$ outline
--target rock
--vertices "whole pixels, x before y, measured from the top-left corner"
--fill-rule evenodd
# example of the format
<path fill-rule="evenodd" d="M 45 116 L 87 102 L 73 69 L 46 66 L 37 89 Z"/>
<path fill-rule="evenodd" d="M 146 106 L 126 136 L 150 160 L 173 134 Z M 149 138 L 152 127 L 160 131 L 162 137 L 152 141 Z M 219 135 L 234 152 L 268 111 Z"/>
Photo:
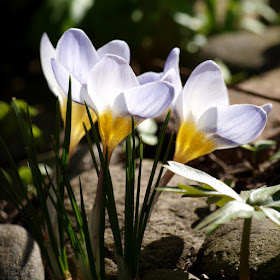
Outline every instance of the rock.
<path fill-rule="evenodd" d="M 221 227 L 213 234 L 206 238 L 200 250 L 194 267 L 195 271 L 199 271 L 208 275 L 210 279 L 239 279 L 238 271 L 240 251 L 243 222 L 242 220 L 237 220 Z M 280 229 L 268 219 L 256 220 L 255 218 L 252 222 L 250 245 L 250 269 L 251 273 L 250 278 L 252 280 L 264 280 L 279 279 L 280 272 L 280 268 L 279 264 L 280 260 L 280 245 L 279 241 L 280 237 Z"/>
<path fill-rule="evenodd" d="M 40 250 L 38 245 L 27 231 L 23 227 L 16 225 L 6 224 L 2 224 L 0 227 L 0 280 L 14 280 L 18 279 L 23 280 L 41 280 L 45 279 L 44 267 L 42 261 Z"/>
<path fill-rule="evenodd" d="M 181 198 L 180 194 L 167 193 L 161 195 L 157 204 L 151 216 L 150 222 L 147 226 L 143 242 L 142 252 L 140 266 L 140 277 L 149 271 L 157 269 L 182 269 L 187 262 L 192 262 L 192 256 L 197 253 L 205 237 L 204 233 L 200 232 L 196 232 L 192 229 L 193 224 L 197 222 L 201 215 L 209 212 L 208 207 L 203 198 Z M 113 182 L 114 192 L 120 227 L 123 231 L 124 221 L 124 207 L 125 185 L 125 167 L 122 162 L 117 165 L 111 165 L 110 170 Z M 86 212 L 89 213 L 92 207 L 95 196 L 97 181 L 97 177 L 94 170 L 89 170 L 80 174 L 85 204 Z M 115 261 L 114 254 L 114 242 L 110 227 L 109 221 L 107 219 L 105 234 L 106 257 Z M 153 160 L 143 160 L 142 172 L 141 195 L 140 202 L 142 203 L 146 187 L 152 167 Z M 73 188 L 78 202 L 80 201 L 79 188 L 79 178 L 75 177 L 71 182 Z M 175 186 L 179 183 L 186 183 L 185 179 L 175 175 L 168 185 Z M 113 264 L 109 265 L 110 261 L 106 261 L 107 265 L 106 272 L 108 276 L 113 276 L 116 272 L 114 268 L 112 271 Z M 66 207 L 70 214 L 72 212 L 70 204 L 67 200 Z"/>
<path fill-rule="evenodd" d="M 171 280 L 169 279 L 176 280 L 198 280 L 200 279 L 188 273 L 181 270 L 162 269 L 157 269 L 147 273 L 143 278 L 143 280 Z"/>
<path fill-rule="evenodd" d="M 280 37 L 280 26 L 274 26 L 272 27 L 267 27 L 262 34 L 256 34 L 244 31 L 233 32 L 216 35 L 210 37 L 208 43 L 202 49 L 199 55 L 200 55 L 202 59 L 220 59 L 226 64 L 239 70 L 256 71 L 262 71 L 279 65 L 280 59 L 279 51 Z"/>

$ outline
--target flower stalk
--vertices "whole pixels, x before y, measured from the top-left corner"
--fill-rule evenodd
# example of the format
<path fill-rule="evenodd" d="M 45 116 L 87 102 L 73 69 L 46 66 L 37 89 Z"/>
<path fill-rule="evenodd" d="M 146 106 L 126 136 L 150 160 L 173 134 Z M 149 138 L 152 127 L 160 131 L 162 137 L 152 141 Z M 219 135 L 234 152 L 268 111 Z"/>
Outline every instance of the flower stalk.
<path fill-rule="evenodd" d="M 242 237 L 241 248 L 240 255 L 240 259 L 239 272 L 240 280 L 250 280 L 249 261 L 250 249 L 249 251 L 250 238 L 251 222 L 252 218 L 246 218 L 248 219 L 244 219 Z"/>

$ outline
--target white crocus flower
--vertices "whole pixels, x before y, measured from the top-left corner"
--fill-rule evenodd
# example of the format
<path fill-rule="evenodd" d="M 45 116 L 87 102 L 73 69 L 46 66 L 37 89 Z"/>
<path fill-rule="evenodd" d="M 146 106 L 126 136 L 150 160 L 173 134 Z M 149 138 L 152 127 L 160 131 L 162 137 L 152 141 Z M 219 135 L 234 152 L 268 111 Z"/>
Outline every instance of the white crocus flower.
<path fill-rule="evenodd" d="M 109 159 L 115 147 L 131 132 L 132 125 L 130 116 L 134 116 L 135 123 L 135 127 L 147 118 L 152 118 L 157 116 L 164 112 L 170 105 L 174 97 L 174 88 L 170 83 L 175 75 L 172 68 L 158 81 L 140 85 L 132 69 L 124 58 L 114 55 L 106 55 L 98 62 L 94 66 L 91 70 L 86 81 L 87 89 L 74 78 L 71 79 L 72 85 L 72 100 L 81 104 L 87 103 L 88 106 L 93 109 L 97 116 L 100 134 L 102 139 L 103 147 L 108 147 Z M 68 87 L 69 73 L 58 60 L 54 59 L 52 61 L 53 70 L 57 81 L 63 92 L 68 92 Z"/>
<path fill-rule="evenodd" d="M 267 121 L 267 115 L 272 108 L 272 104 L 266 104 L 262 106 L 258 106 L 246 104 L 229 105 L 228 92 L 218 65 L 209 60 L 202 63 L 194 69 L 183 88 L 180 77 L 179 66 L 179 48 L 174 48 L 170 53 L 166 61 L 163 73 L 148 72 L 137 77 L 142 85 L 149 81 L 155 81 L 161 78 L 168 69 L 175 69 L 176 77 L 173 77 L 175 92 L 175 96 L 172 102 L 172 108 L 177 117 L 178 129 L 173 160 L 177 162 L 185 164 L 190 161 L 219 149 L 224 149 L 236 147 L 250 142 L 256 139 L 262 133 Z M 165 187 L 174 175 L 173 170 L 167 170 L 160 181 L 158 187 Z M 162 191 L 158 191 L 151 203 L 150 214 Z"/>
<path fill-rule="evenodd" d="M 273 105 L 269 104 L 261 106 L 246 104 L 229 105 L 228 92 L 218 65 L 209 60 L 200 64 L 192 73 L 181 92 L 178 93 L 173 103 L 173 108 L 178 119 L 179 128 L 176 140 L 176 147 L 174 160 L 182 163 L 186 163 L 198 157 L 219 149 L 224 149 L 236 147 L 250 142 L 256 139 L 262 133 L 267 121 L 267 115 L 270 111 Z"/>
<path fill-rule="evenodd" d="M 82 30 L 73 28 L 68 30 L 63 34 L 58 43 L 56 48 L 54 48 L 47 35 L 44 33 L 41 39 L 40 48 L 40 52 L 42 69 L 51 91 L 59 98 L 62 118 L 65 125 L 66 117 L 67 93 L 59 86 L 54 76 L 51 64 L 51 59 L 55 59 L 76 82 L 86 91 L 87 89 L 87 81 L 89 73 L 96 63 L 107 54 L 113 54 L 123 57 L 129 64 L 130 58 L 130 51 L 126 42 L 119 40 L 115 40 L 110 42 L 97 50 L 95 49 L 87 35 Z M 71 136 L 70 141 L 70 155 L 85 133 L 83 126 L 83 121 L 89 130 L 90 125 L 86 111 L 84 106 L 78 103 L 72 102 Z M 90 108 L 91 115 L 94 122 L 95 122 L 97 118 L 94 112 Z"/>
<path fill-rule="evenodd" d="M 170 53 L 166 61 L 163 73 L 148 72 L 138 76 L 140 83 L 144 84 L 148 81 L 155 81 L 161 78 L 168 69 L 175 69 L 176 76 L 173 79 L 175 90 L 175 96 L 172 104 L 172 108 L 176 115 L 178 123 L 178 133 L 177 133 L 175 154 L 173 160 L 182 163 L 186 163 L 198 157 L 209 153 L 218 149 L 225 149 L 239 146 L 250 142 L 256 139 L 261 133 L 266 125 L 267 115 L 272 108 L 271 104 L 260 106 L 245 104 L 229 105 L 229 101 L 227 89 L 220 70 L 217 64 L 210 60 L 204 62 L 195 68 L 182 89 L 182 85 L 179 70 L 179 48 L 174 48 Z"/>

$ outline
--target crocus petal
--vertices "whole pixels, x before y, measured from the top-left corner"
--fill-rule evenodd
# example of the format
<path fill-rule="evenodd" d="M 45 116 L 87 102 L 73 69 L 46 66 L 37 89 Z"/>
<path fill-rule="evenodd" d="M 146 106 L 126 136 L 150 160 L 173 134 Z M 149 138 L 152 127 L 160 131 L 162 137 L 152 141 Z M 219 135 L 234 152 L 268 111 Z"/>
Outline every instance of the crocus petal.
<path fill-rule="evenodd" d="M 40 43 L 40 54 L 42 70 L 47 82 L 50 89 L 56 96 L 58 92 L 54 89 L 58 87 L 58 86 L 52 70 L 51 63 L 51 59 L 54 58 L 55 54 L 55 50 L 48 37 L 46 33 L 45 32 L 42 36 Z"/>
<path fill-rule="evenodd" d="M 170 83 L 162 81 L 151 83 L 129 89 L 120 94 L 114 103 L 112 111 L 114 115 L 133 115 L 139 118 L 143 119 L 156 117 L 165 111 L 169 106 L 174 97 L 174 87 Z"/>
<path fill-rule="evenodd" d="M 138 80 L 140 84 L 141 85 L 152 82 L 158 81 L 162 78 L 163 74 L 164 73 L 158 73 L 154 72 L 150 71 L 152 72 L 147 72 L 142 74 L 138 76 L 137 77 Z"/>
<path fill-rule="evenodd" d="M 265 104 L 260 107 L 265 110 L 268 115 L 272 109 L 272 104 L 268 104 L 270 103 L 266 104 Z"/>
<path fill-rule="evenodd" d="M 65 95 L 68 95 L 69 85 L 70 74 L 57 60 L 53 59 L 52 58 L 51 62 L 55 78 L 59 86 Z M 88 96 L 86 89 L 74 78 L 76 77 L 71 76 L 71 88 L 72 100 L 83 105 L 84 105 L 85 101 L 91 108 L 94 107 L 91 100 Z"/>
<path fill-rule="evenodd" d="M 175 94 L 179 94 L 181 92 L 182 88 L 182 84 L 180 76 L 179 63 L 180 48 L 174 48 L 169 54 L 166 60 L 163 73 L 167 73 L 170 69 L 174 69 L 176 73 L 173 83 L 173 84 L 175 88 Z"/>
<path fill-rule="evenodd" d="M 183 115 L 184 119 L 188 119 L 191 115 L 196 122 L 202 114 L 209 108 L 213 107 L 229 105 L 227 89 L 225 84 L 220 70 L 217 64 L 212 61 L 205 61 L 195 68 L 191 75 L 188 79 L 181 93 L 184 96 L 180 99 L 176 100 L 175 109 L 179 115 Z"/>
<path fill-rule="evenodd" d="M 128 45 L 125 41 L 119 40 L 114 40 L 110 42 L 98 49 L 97 52 L 99 59 L 103 58 L 105 55 L 110 54 L 119 56 L 126 60 L 129 65 L 130 61 L 130 50 Z"/>
<path fill-rule="evenodd" d="M 111 107 L 117 95 L 127 89 L 134 87 L 139 86 L 139 83 L 132 69 L 124 59 L 120 57 L 111 55 L 107 55 L 98 62 L 94 67 L 90 73 L 88 83 L 88 92 L 91 99 L 95 106 L 93 109 L 98 111 L 98 114 L 105 110 Z"/>
<path fill-rule="evenodd" d="M 69 150 L 70 156 L 76 146 L 84 136 L 85 132 L 83 124 L 85 124 L 85 125 L 88 131 L 91 127 L 91 125 L 86 111 L 86 107 L 83 105 L 73 102 L 72 103 L 72 109 L 71 126 L 70 145 Z M 95 123 L 97 119 L 96 115 L 89 107 L 89 110 L 93 123 Z"/>
<path fill-rule="evenodd" d="M 72 76 L 76 78 L 81 84 L 85 86 L 86 84 L 88 74 L 95 64 L 99 59 L 97 53 L 90 40 L 87 36 L 82 30 L 78 29 L 68 29 L 63 35 L 60 39 L 57 45 L 56 54 L 56 58 Z"/>
<path fill-rule="evenodd" d="M 174 85 L 173 81 L 174 82 L 176 78 L 176 72 L 174 68 L 173 68 L 169 70 L 165 73 L 164 74 L 161 78 L 160 81 L 164 81 L 169 83 L 173 85 L 174 86 Z M 175 87 L 174 87 L 175 91 L 176 91 Z"/>
<path fill-rule="evenodd" d="M 223 107 L 212 108 L 208 109 L 202 116 L 198 122 L 197 128 L 210 136 L 215 141 L 217 146 L 216 149 L 222 149 L 239 146 L 250 142 L 256 139 L 261 133 L 266 125 L 267 117 L 266 111 L 262 108 L 257 106 L 245 104 L 240 105 L 222 106 Z"/>

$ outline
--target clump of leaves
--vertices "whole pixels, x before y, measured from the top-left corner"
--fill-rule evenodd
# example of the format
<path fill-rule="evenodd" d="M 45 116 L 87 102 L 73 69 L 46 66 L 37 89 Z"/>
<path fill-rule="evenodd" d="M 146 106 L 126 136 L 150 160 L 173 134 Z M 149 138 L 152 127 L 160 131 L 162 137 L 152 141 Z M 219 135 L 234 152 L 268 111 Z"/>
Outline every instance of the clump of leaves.
<path fill-rule="evenodd" d="M 231 221 L 240 218 L 244 219 L 243 233 L 242 236 L 240 267 L 239 266 L 240 279 L 249 279 L 249 247 L 251 220 L 253 218 L 268 218 L 277 225 L 280 226 L 280 185 L 272 186 L 269 187 L 265 186 L 254 190 L 244 191 L 239 195 L 227 185 L 206 173 L 188 166 L 175 162 L 170 162 L 164 166 L 173 172 L 190 180 L 198 183 L 198 185 L 185 185 L 179 184 L 178 187 L 174 187 L 158 188 L 158 190 L 180 193 L 184 197 L 207 197 L 207 203 L 212 204 L 214 203 L 221 207 L 212 213 L 196 226 L 196 230 L 203 229 L 208 234 L 213 233 L 218 227 Z"/>

